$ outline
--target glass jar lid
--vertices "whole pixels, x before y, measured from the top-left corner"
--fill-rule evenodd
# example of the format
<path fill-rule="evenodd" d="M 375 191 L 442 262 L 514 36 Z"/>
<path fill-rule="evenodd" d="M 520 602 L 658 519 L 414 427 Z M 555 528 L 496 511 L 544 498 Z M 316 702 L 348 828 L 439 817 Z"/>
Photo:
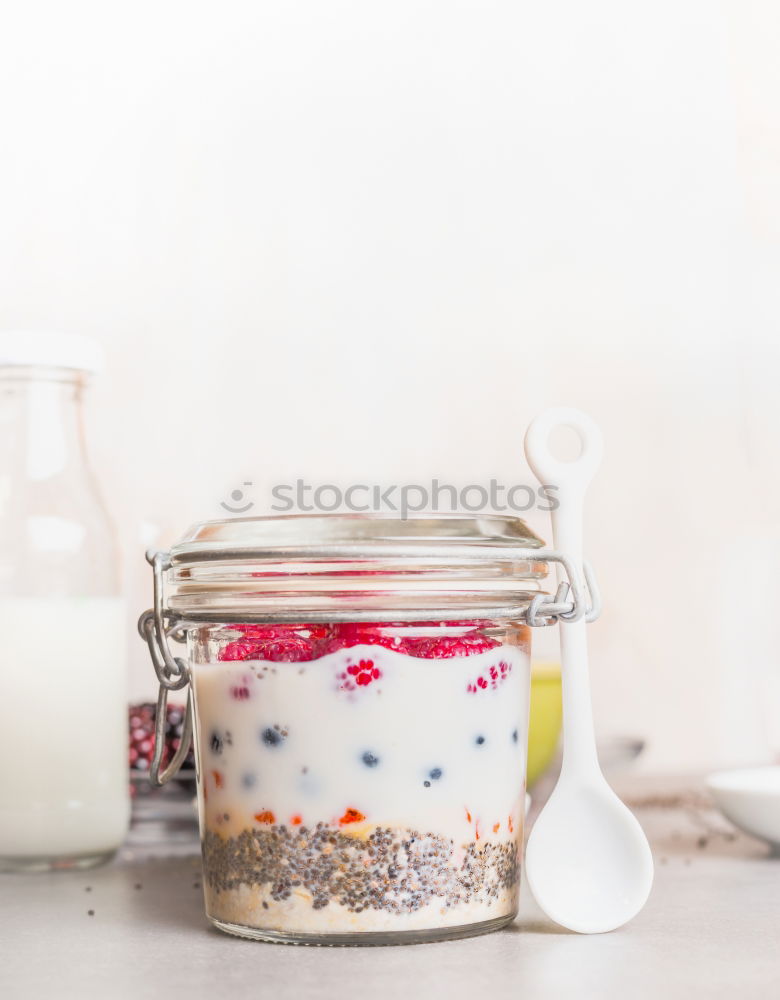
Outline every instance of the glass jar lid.
<path fill-rule="evenodd" d="M 167 607 L 176 618 L 197 622 L 242 621 L 428 621 L 474 618 L 521 619 L 548 572 L 544 542 L 519 518 L 496 515 L 450 516 L 399 519 L 376 515 L 347 515 L 333 514 L 221 519 L 195 524 L 170 551 L 167 562 Z"/>

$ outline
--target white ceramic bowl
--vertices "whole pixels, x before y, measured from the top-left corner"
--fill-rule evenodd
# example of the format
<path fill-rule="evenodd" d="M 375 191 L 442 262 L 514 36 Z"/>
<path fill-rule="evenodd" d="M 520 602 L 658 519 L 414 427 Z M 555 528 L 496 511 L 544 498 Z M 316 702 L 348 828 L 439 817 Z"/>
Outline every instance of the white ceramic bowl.
<path fill-rule="evenodd" d="M 718 772 L 706 778 L 706 786 L 725 816 L 738 827 L 746 832 L 769 842 L 775 850 L 780 850 L 780 765 L 759 767 Z"/>

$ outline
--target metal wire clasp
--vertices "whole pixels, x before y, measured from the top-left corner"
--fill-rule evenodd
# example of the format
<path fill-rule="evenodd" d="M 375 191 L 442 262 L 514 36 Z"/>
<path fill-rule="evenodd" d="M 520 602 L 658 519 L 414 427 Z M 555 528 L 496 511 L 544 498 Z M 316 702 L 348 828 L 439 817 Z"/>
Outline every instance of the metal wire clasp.
<path fill-rule="evenodd" d="M 582 567 L 582 575 L 584 579 L 584 589 L 572 564 L 565 556 L 555 553 L 546 553 L 546 558 L 550 561 L 557 561 L 561 563 L 569 581 L 560 582 L 555 595 L 538 594 L 531 600 L 526 613 L 526 623 L 532 627 L 539 627 L 558 622 L 569 623 L 583 619 L 590 624 L 600 616 L 602 608 L 601 596 L 593 569 L 587 561 L 583 560 Z"/>
<path fill-rule="evenodd" d="M 151 783 L 156 786 L 162 786 L 177 773 L 186 757 L 190 747 L 192 736 L 192 696 L 189 670 L 184 659 L 172 656 L 168 646 L 168 638 L 180 639 L 180 631 L 176 622 L 166 624 L 166 612 L 164 606 L 164 574 L 171 564 L 166 552 L 148 552 L 146 558 L 153 568 L 154 584 L 154 607 L 141 615 L 138 624 L 139 633 L 147 643 L 159 685 L 155 723 L 155 745 L 150 771 Z M 181 690 L 188 686 L 188 695 L 180 744 L 167 767 L 161 768 L 165 744 L 165 734 L 168 691 Z"/>

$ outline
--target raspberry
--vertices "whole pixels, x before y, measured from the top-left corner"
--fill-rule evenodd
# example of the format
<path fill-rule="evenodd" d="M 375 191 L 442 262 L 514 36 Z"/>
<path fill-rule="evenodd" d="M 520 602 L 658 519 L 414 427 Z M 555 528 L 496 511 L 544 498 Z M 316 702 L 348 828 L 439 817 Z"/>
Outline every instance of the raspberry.
<path fill-rule="evenodd" d="M 321 642 L 330 638 L 333 631 L 333 626 L 322 624 L 297 624 L 286 626 L 289 628 L 303 634 L 305 638 L 307 638 L 313 642 Z"/>
<path fill-rule="evenodd" d="M 358 664 L 349 665 L 346 670 L 338 676 L 341 681 L 340 688 L 344 690 L 354 690 L 356 686 L 361 687 L 365 687 L 381 677 L 381 672 L 374 664 L 374 660 L 360 660 Z"/>
<path fill-rule="evenodd" d="M 265 640 L 285 636 L 291 633 L 313 642 L 318 642 L 329 638 L 332 632 L 332 626 L 325 624 L 294 623 L 290 624 L 260 625 L 256 624 L 237 624 L 228 626 L 242 633 L 247 639 Z"/>
<path fill-rule="evenodd" d="M 462 628 L 471 630 L 459 636 L 421 637 L 389 634 L 389 630 L 409 628 L 429 628 L 436 627 L 430 622 L 393 623 L 389 622 L 367 623 L 347 623 L 336 626 L 333 636 L 320 647 L 320 655 L 361 644 L 379 646 L 416 657 L 433 659 L 472 655 L 492 649 L 500 645 L 498 641 L 479 634 L 477 629 L 491 625 L 486 620 L 440 622 L 441 626 Z"/>
<path fill-rule="evenodd" d="M 241 661 L 251 659 L 267 660 L 274 662 L 303 662 L 315 659 L 316 649 L 312 642 L 294 633 L 281 634 L 274 636 L 238 640 L 227 644 L 219 653 L 219 661 Z"/>
<path fill-rule="evenodd" d="M 355 683 L 359 686 L 368 686 L 372 681 L 381 677 L 381 673 L 379 669 L 375 667 L 372 660 L 360 660 L 358 665 L 352 665 L 347 668 L 347 674 L 354 677 Z"/>
<path fill-rule="evenodd" d="M 407 640 L 403 637 L 386 634 L 385 629 L 400 627 L 391 623 L 345 623 L 335 627 L 335 634 L 322 645 L 321 654 L 333 652 L 358 645 L 376 645 L 402 653 L 408 651 Z"/>
<path fill-rule="evenodd" d="M 317 655 L 317 649 L 315 644 L 301 636 L 289 635 L 278 639 L 267 641 L 260 646 L 260 654 L 258 658 L 275 662 L 305 662 L 315 659 Z"/>
<path fill-rule="evenodd" d="M 466 685 L 468 693 L 476 693 L 482 690 L 495 689 L 508 677 L 512 670 L 512 664 L 502 660 L 497 664 L 492 665 L 472 682 Z"/>
<path fill-rule="evenodd" d="M 231 629 L 241 632 L 244 638 L 227 643 L 220 651 L 218 657 L 219 661 L 238 661 L 250 659 L 260 659 L 275 662 L 305 662 L 315 659 L 320 653 L 319 646 L 330 638 L 331 630 L 330 626 L 301 624 L 264 626 L 248 624 L 244 625 L 230 625 Z"/>
<path fill-rule="evenodd" d="M 433 659 L 439 659 L 468 656 L 484 652 L 498 647 L 500 643 L 495 639 L 475 633 L 458 636 L 442 636 L 418 639 L 413 642 L 409 651 L 410 655 L 420 658 Z"/>
<path fill-rule="evenodd" d="M 235 641 L 229 643 L 219 651 L 218 658 L 221 661 L 241 661 L 254 658 L 256 648 L 255 644 L 245 641 Z"/>
<path fill-rule="evenodd" d="M 232 699 L 239 701 L 249 700 L 251 694 L 249 686 L 252 680 L 251 675 L 243 675 L 240 684 L 230 685 L 230 695 Z"/>

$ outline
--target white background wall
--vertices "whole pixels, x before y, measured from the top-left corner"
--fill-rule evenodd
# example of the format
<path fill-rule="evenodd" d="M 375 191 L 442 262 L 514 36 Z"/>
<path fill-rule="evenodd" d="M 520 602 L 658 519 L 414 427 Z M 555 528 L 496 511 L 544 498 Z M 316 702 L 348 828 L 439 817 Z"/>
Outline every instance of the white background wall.
<path fill-rule="evenodd" d="M 562 402 L 586 407 L 604 427 L 609 453 L 589 507 L 589 547 L 608 603 L 592 634 L 595 699 L 600 732 L 643 735 L 650 741 L 644 767 L 689 769 L 763 757 L 779 748 L 780 666 L 773 623 L 780 533 L 777 274 L 780 261 L 780 12 L 770 0 L 659 0 L 653 4 L 429 0 L 256 2 L 28 3 L 5 7 L 0 38 L 0 326 L 80 330 L 104 340 L 110 365 L 92 396 L 92 446 L 121 533 L 132 618 L 150 599 L 141 525 L 157 525 L 159 542 L 169 542 L 196 519 L 220 516 L 219 502 L 246 479 L 261 513 L 271 484 L 300 475 L 316 481 L 529 481 L 520 448 L 525 424 L 543 405 Z M 133 693 L 151 692 L 151 670 L 139 640 L 128 637 Z"/>

